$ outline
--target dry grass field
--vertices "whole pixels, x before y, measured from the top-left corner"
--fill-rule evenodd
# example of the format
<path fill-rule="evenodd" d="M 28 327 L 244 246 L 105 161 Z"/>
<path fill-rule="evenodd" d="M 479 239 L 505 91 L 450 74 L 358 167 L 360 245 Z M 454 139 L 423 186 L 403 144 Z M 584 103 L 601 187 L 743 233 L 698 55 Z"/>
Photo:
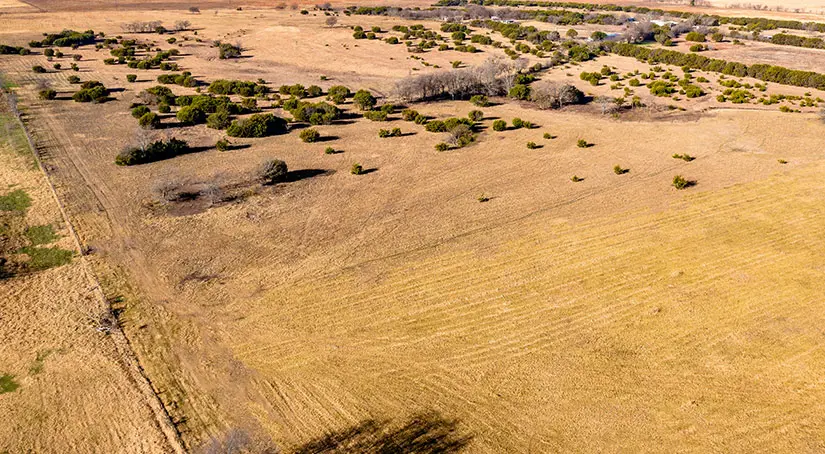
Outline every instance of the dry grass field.
<path fill-rule="evenodd" d="M 231 138 L 233 150 L 214 149 L 227 132 L 199 125 L 182 128 L 168 112 L 154 135 L 184 139 L 199 151 L 133 167 L 114 165 L 116 154 L 143 134 L 129 108 L 163 71 L 104 64 L 109 50 L 82 45 L 76 73 L 68 57 L 0 55 L 0 72 L 11 81 L 50 180 L 87 254 L 79 255 L 42 173 L 22 156 L 3 148 L 0 192 L 23 187 L 34 200 L 24 222 L 60 226 L 58 245 L 75 253 L 69 264 L 0 281 L 0 376 L 11 374 L 19 387 L 0 395 L 0 413 L 12 416 L 0 424 L 0 452 L 174 452 L 178 435 L 189 452 L 820 452 L 825 449 L 822 325 L 825 320 L 825 222 L 823 133 L 817 109 L 792 101 L 781 104 L 801 112 L 780 112 L 777 105 L 720 103 L 726 79 L 750 86 L 760 81 L 695 70 L 706 95 L 656 97 L 643 85 L 632 90 L 644 106 L 604 116 L 596 102 L 543 111 L 530 102 L 495 96 L 483 112 L 473 144 L 442 152 L 433 149 L 444 137 L 392 113 L 390 122 L 367 121 L 350 100 L 342 105 L 346 119 L 316 126 L 323 140 L 305 144 L 295 132 L 262 138 Z M 385 16 L 340 16 L 335 26 L 326 25 L 323 13 L 265 8 L 262 4 L 190 14 L 171 1 L 114 11 L 89 4 L 73 15 L 53 11 L 73 3 L 29 1 L 46 12 L 4 13 L 0 43 L 19 46 L 65 28 L 101 31 L 181 50 L 175 62 L 205 84 L 217 79 L 264 80 L 273 91 L 283 84 L 345 85 L 391 99 L 398 79 L 447 70 L 456 59 L 469 68 L 503 52 L 490 46 L 475 54 L 450 51 L 415 54 L 378 40 L 354 40 L 351 28 L 420 23 L 436 31 L 440 23 Z M 653 72 L 654 66 L 614 54 L 543 70 L 540 82 L 573 83 L 592 98 L 622 94 L 629 77 L 592 86 L 578 76 L 608 66 L 618 75 Z M 722 43 L 707 56 L 821 71 L 817 50 L 748 42 L 743 47 Z M 157 34 L 125 34 L 121 23 L 190 20 L 197 31 L 177 32 L 174 46 Z M 430 119 L 462 118 L 477 107 L 463 99 L 405 103 Z M 70 76 L 104 82 L 113 99 L 102 103 L 73 103 Z M 169 186 L 235 191 L 233 200 L 195 196 L 191 200 L 165 201 L 159 192 Z M 126 336 L 101 334 L 89 320 L 107 309 L 94 287 L 98 281 Z M 284 183 L 257 185 L 254 173 L 262 160 L 284 159 L 290 170 Z M 762 94 L 825 99 L 824 91 L 770 83 Z M 245 58 L 220 60 L 211 41 L 241 42 Z M 536 127 L 493 131 L 494 120 L 530 120 Z M 269 99 L 259 100 L 264 112 L 291 116 Z M 45 80 L 58 94 L 53 101 L 38 98 Z M 679 191 L 671 184 L 681 174 L 696 185 Z M 401 137 L 378 138 L 379 129 L 397 127 Z M 176 95 L 195 95 L 195 89 L 169 84 Z M 360 163 L 367 173 L 351 175 L 352 163 Z M 662 65 L 661 71 L 682 75 L 679 67 Z M 581 25 L 583 37 L 602 27 Z M 569 26 L 539 25 L 563 33 Z M 673 49 L 688 52 L 681 39 Z"/>
<path fill-rule="evenodd" d="M 132 370 L 121 349 L 122 335 L 106 333 L 105 307 L 88 276 L 86 269 L 76 257 L 68 264 L 37 273 L 0 280 L 0 395 L 0 411 L 4 416 L 0 429 L 0 452 L 172 452 L 158 427 L 151 408 L 135 381 L 139 374 Z M 1 212 L 3 244 L 15 238 L 10 233 L 18 221 L 25 223 L 30 234 L 38 226 L 52 226 L 56 236 L 43 241 L 50 246 L 77 252 L 43 174 L 34 162 L 22 131 L 7 109 L 0 109 L 0 120 L 4 133 L 0 145 L 0 194 L 4 196 L 17 190 L 26 194 L 29 202 L 20 204 L 21 210 L 7 211 L 5 201 Z"/>

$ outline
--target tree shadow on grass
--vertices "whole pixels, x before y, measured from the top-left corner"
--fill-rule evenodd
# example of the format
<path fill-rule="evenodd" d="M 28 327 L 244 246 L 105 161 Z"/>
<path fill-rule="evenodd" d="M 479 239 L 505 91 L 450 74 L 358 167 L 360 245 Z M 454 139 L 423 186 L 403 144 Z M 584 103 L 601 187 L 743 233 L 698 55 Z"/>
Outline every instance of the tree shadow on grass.
<path fill-rule="evenodd" d="M 331 433 L 302 445 L 295 450 L 294 454 L 387 454 L 404 453 L 427 454 L 447 454 L 462 452 L 472 439 L 472 435 L 464 434 L 459 430 L 457 421 L 444 419 L 437 413 L 423 413 L 414 416 L 399 427 L 394 425 L 389 421 L 366 420 L 352 427 Z"/>
<path fill-rule="evenodd" d="M 282 182 L 294 182 L 315 177 L 319 176 L 330 175 L 335 172 L 331 170 L 317 169 L 303 169 L 299 170 L 288 171 Z"/>

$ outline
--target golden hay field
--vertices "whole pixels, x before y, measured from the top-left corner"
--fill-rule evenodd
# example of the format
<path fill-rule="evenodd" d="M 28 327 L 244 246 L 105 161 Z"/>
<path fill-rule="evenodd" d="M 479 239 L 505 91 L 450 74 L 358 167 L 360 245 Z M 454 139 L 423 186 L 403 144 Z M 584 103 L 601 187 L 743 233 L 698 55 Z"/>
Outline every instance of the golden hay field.
<path fill-rule="evenodd" d="M 227 452 L 230 440 L 257 452 L 386 452 L 476 452 L 818 452 L 825 449 L 822 325 L 825 320 L 825 242 L 822 139 L 825 128 L 812 107 L 785 114 L 775 105 L 719 103 L 722 78 L 700 71 L 709 95 L 695 99 L 659 98 L 637 91 L 646 106 L 613 118 L 592 105 L 541 111 L 531 104 L 498 97 L 484 112 L 476 142 L 462 149 L 434 151 L 442 137 L 408 121 L 373 122 L 359 116 L 317 127 L 325 141 L 304 144 L 295 133 L 232 141 L 238 148 L 220 153 L 213 145 L 226 134 L 203 125 L 159 130 L 205 150 L 139 166 L 119 167 L 113 159 L 139 132 L 128 108 L 161 72 L 103 64 L 109 52 L 78 48 L 80 71 L 31 72 L 32 65 L 52 66 L 44 56 L 0 56 L 0 71 L 12 80 L 48 175 L 87 254 L 61 267 L 0 282 L 0 374 L 13 373 L 21 387 L 0 395 L 0 414 L 11 414 L 12 424 L 0 423 L 0 452 L 174 452 L 179 440 L 189 452 Z M 282 84 L 344 85 L 391 98 L 397 79 L 437 70 L 409 57 L 403 46 L 352 38 L 351 26 L 412 24 L 396 17 L 341 17 L 335 27 L 324 25 L 324 16 L 264 8 L 205 12 L 142 10 L 5 14 L 0 43 L 22 45 L 48 31 L 89 29 L 149 40 L 166 49 L 165 36 L 124 34 L 119 25 L 136 20 L 192 20 L 200 37 L 181 43 L 180 65 L 201 81 L 263 79 L 275 90 Z M 35 198 L 31 224 L 63 222 L 44 175 L 4 150 L 0 192 L 19 184 Z M 577 76 L 610 65 L 618 74 L 653 71 L 651 65 L 613 55 L 548 70 L 541 79 L 573 83 L 592 96 L 611 95 L 610 81 L 592 87 Z M 244 188 L 243 197 L 228 203 L 163 203 L 157 192 L 169 182 Z M 71 102 L 71 74 L 115 88 L 112 101 L 99 104 Z M 105 309 L 94 288 L 96 281 L 119 314 L 125 338 L 98 333 L 87 319 Z M 263 187 L 250 184 L 254 169 L 266 158 L 284 159 L 292 172 L 288 182 Z M 433 119 L 464 116 L 476 106 L 460 99 L 408 105 Z M 427 63 L 447 69 L 455 59 L 470 67 L 501 51 L 486 47 L 483 53 L 431 52 L 420 54 Z M 821 51 L 782 47 L 771 63 L 820 71 L 812 56 Z M 755 62 L 767 44 L 748 42 L 744 48 L 722 45 L 707 54 Z M 218 60 L 210 41 L 243 42 L 246 59 Z M 825 98 L 825 92 L 770 83 L 764 93 Z M 494 132 L 492 122 L 517 118 L 532 121 L 537 127 Z M 37 83 L 46 79 L 59 94 L 55 101 L 38 100 Z M 677 173 L 697 182 L 682 192 L 670 185 Z M 402 137 L 378 138 L 379 128 L 401 127 Z M 67 227 L 60 228 L 62 247 L 74 248 Z M 266 100 L 264 111 L 289 116 Z M 45 353 L 41 371 L 33 374 L 32 363 Z M 194 89 L 171 85 L 176 94 L 195 94 Z M 370 172 L 352 176 L 354 161 Z M 677 153 L 696 157 L 691 163 L 671 157 Z M 127 73 L 138 73 L 137 83 L 126 83 Z M 438 21 L 415 21 L 437 30 Z M 595 28 L 577 27 L 584 37 Z"/>

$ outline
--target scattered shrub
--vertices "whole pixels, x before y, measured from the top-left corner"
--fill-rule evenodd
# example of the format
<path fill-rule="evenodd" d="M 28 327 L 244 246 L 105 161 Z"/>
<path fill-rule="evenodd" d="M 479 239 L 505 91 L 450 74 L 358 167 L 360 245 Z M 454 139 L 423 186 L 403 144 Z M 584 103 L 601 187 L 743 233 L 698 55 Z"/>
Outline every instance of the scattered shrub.
<path fill-rule="evenodd" d="M 483 112 L 479 110 L 473 110 L 469 112 L 468 117 L 471 121 L 477 122 L 482 120 L 484 116 Z"/>
<path fill-rule="evenodd" d="M 144 115 L 150 112 L 150 110 L 147 106 L 141 105 L 132 109 L 131 114 L 134 118 L 138 119 L 142 117 Z"/>
<path fill-rule="evenodd" d="M 615 165 L 613 169 L 614 173 L 618 175 L 622 175 L 624 174 L 629 173 L 629 169 L 622 168 L 620 165 Z"/>
<path fill-rule="evenodd" d="M 36 73 L 46 73 L 47 71 L 43 66 L 39 65 L 36 65 L 32 67 L 32 71 Z"/>
<path fill-rule="evenodd" d="M 231 123 L 231 119 L 229 113 L 225 109 L 221 109 L 216 112 L 209 115 L 206 120 L 206 124 L 208 128 L 220 130 L 225 129 L 229 127 Z"/>
<path fill-rule="evenodd" d="M 137 75 L 135 74 L 127 74 L 126 76 L 126 80 L 131 83 L 132 83 L 136 82 L 137 78 Z"/>
<path fill-rule="evenodd" d="M 362 110 L 371 110 L 376 104 L 376 98 L 368 91 L 362 89 L 355 93 L 353 97 L 353 102 Z"/>
<path fill-rule="evenodd" d="M 583 139 L 579 139 L 577 142 L 577 147 L 582 148 L 588 148 L 590 145 L 587 141 Z"/>
<path fill-rule="evenodd" d="M 540 147 L 534 142 L 531 141 L 526 144 L 527 148 L 533 150 L 531 149 L 536 149 Z"/>
<path fill-rule="evenodd" d="M 357 163 L 353 163 L 350 170 L 351 174 L 356 175 L 360 175 L 364 173 L 364 169 L 363 168 L 360 164 L 356 162 Z"/>
<path fill-rule="evenodd" d="M 474 105 L 480 107 L 485 107 L 489 106 L 489 100 L 487 96 L 481 95 L 475 95 L 470 98 L 470 102 Z"/>
<path fill-rule="evenodd" d="M 315 85 L 311 85 L 306 89 L 306 93 L 308 97 L 317 97 L 322 95 L 323 91 L 319 86 Z"/>
<path fill-rule="evenodd" d="M 76 102 L 104 102 L 108 97 L 108 89 L 101 83 L 97 81 L 88 81 L 81 84 L 81 89 L 72 96 L 72 99 Z"/>
<path fill-rule="evenodd" d="M 155 129 L 160 126 L 160 120 L 157 114 L 150 112 L 140 117 L 138 121 L 140 126 L 145 129 Z"/>
<path fill-rule="evenodd" d="M 230 145 L 229 141 L 225 139 L 221 139 L 216 142 L 216 149 L 219 151 L 225 151 L 229 150 Z"/>
<path fill-rule="evenodd" d="M 52 100 L 56 98 L 57 94 L 56 90 L 50 89 L 44 89 L 39 92 L 39 98 L 43 100 Z"/>
<path fill-rule="evenodd" d="M 171 112 L 171 108 L 168 104 L 162 103 L 158 105 L 158 112 L 161 113 L 169 113 Z"/>
<path fill-rule="evenodd" d="M 185 106 L 179 109 L 176 115 L 178 121 L 185 125 L 193 125 L 203 123 L 206 121 L 206 116 L 205 112 L 201 109 L 195 106 L 189 105 L 190 106 Z"/>
<path fill-rule="evenodd" d="M 695 160 L 695 157 L 692 156 L 688 154 L 675 154 L 671 156 L 675 159 L 680 159 L 685 161 L 688 162 Z"/>
<path fill-rule="evenodd" d="M 74 75 L 71 75 L 67 77 L 68 82 L 71 84 L 76 84 L 80 83 L 80 79 L 78 76 Z"/>
<path fill-rule="evenodd" d="M 686 179 L 680 175 L 676 175 L 673 179 L 672 185 L 678 190 L 685 189 L 695 184 L 695 183 Z"/>
<path fill-rule="evenodd" d="M 492 125 L 494 131 L 505 131 L 507 128 L 507 122 L 503 120 L 495 120 Z"/>
<path fill-rule="evenodd" d="M 257 170 L 257 177 L 262 184 L 267 185 L 275 184 L 284 180 L 288 173 L 288 169 L 287 165 L 283 160 L 271 159 L 262 163 Z"/>
<path fill-rule="evenodd" d="M 325 154 L 335 154 L 338 152 L 332 147 L 326 147 L 324 151 Z"/>
<path fill-rule="evenodd" d="M 350 91 L 347 87 L 340 85 L 330 87 L 327 93 L 327 99 L 337 104 L 345 103 L 347 97 L 350 96 Z"/>
<path fill-rule="evenodd" d="M 523 128 L 524 124 L 523 120 L 517 117 L 512 119 L 512 124 L 515 129 Z"/>
<path fill-rule="evenodd" d="M 580 182 L 584 180 L 584 179 L 579 177 L 575 175 L 571 178 L 572 183 L 573 182 Z"/>
<path fill-rule="evenodd" d="M 237 58 L 241 56 L 242 52 L 242 48 L 238 45 L 234 45 L 227 43 L 221 43 L 218 45 L 219 55 L 219 59 L 224 59 Z"/>
<path fill-rule="evenodd" d="M 320 137 L 320 133 L 316 129 L 312 128 L 308 128 L 301 131 L 299 135 L 300 138 L 303 142 L 310 143 L 316 142 Z"/>
<path fill-rule="evenodd" d="M 442 142 L 435 145 L 435 149 L 440 152 L 446 151 L 450 148 L 449 144 Z"/>
<path fill-rule="evenodd" d="M 370 120 L 375 121 L 387 121 L 388 117 L 387 112 L 379 110 L 368 111 L 364 112 L 364 117 Z"/>
<path fill-rule="evenodd" d="M 414 121 L 420 114 L 416 111 L 412 109 L 406 109 L 402 111 L 402 119 L 406 121 Z"/>

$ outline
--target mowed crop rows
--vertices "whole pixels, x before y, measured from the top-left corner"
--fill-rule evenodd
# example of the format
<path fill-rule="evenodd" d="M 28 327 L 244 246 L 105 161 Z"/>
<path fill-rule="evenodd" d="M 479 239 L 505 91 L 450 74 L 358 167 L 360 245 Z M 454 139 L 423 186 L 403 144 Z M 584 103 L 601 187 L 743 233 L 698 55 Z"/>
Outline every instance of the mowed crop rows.
<path fill-rule="evenodd" d="M 367 415 L 398 417 L 420 409 L 435 409 L 455 417 L 474 434 L 478 452 L 545 451 L 639 450 L 653 445 L 691 451 L 726 450 L 804 451 L 823 447 L 823 428 L 817 416 L 823 411 L 825 391 L 817 375 L 825 360 L 820 344 L 825 290 L 822 285 L 823 198 L 815 183 L 825 168 L 818 166 L 692 198 L 686 206 L 656 214 L 579 223 L 556 223 L 551 216 L 541 216 L 460 240 L 439 250 L 371 264 L 379 278 L 364 278 L 372 272 L 357 267 L 338 276 L 281 286 L 254 304 L 236 308 L 249 315 L 230 328 L 237 357 L 263 374 L 273 387 L 269 398 L 288 426 L 299 430 L 286 436 L 294 440 L 319 434 L 331 426 L 349 426 Z"/>

